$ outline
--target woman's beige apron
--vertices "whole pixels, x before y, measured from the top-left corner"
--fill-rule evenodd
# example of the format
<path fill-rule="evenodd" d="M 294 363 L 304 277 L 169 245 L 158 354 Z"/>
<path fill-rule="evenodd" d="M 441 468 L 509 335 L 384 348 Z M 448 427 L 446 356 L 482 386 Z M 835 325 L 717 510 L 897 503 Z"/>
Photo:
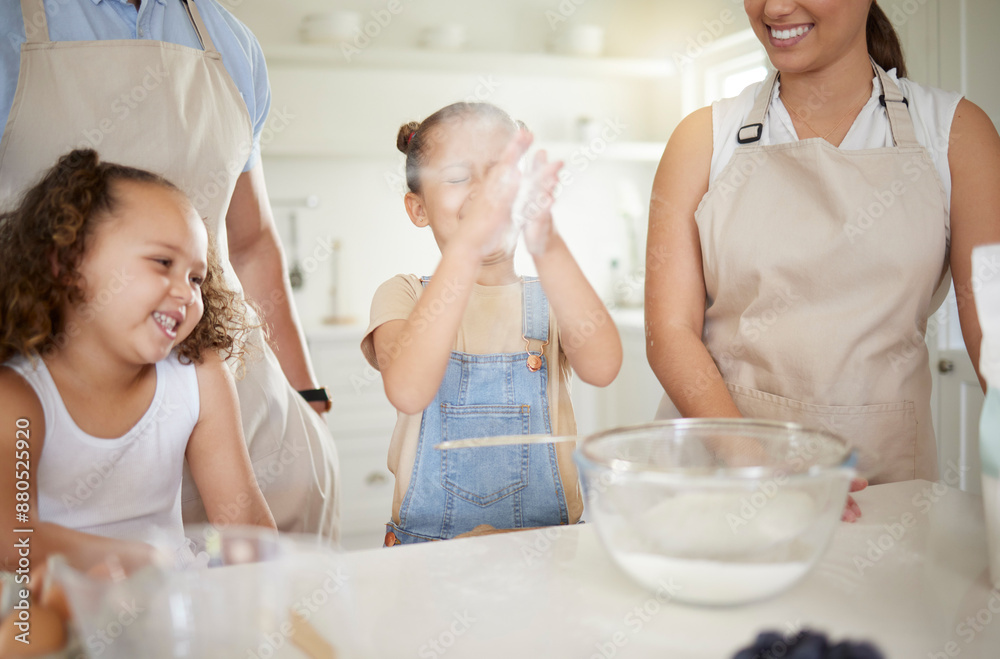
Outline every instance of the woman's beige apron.
<path fill-rule="evenodd" d="M 204 50 L 151 40 L 50 42 L 42 0 L 20 0 L 28 39 L 22 46 L 18 84 L 0 148 L 0 206 L 7 207 L 62 155 L 78 147 L 95 148 L 104 160 L 143 168 L 163 175 L 187 192 L 217 241 L 228 283 L 239 290 L 239 282 L 229 262 L 225 217 L 236 182 L 251 152 L 252 128 L 247 109 L 193 2 L 184 1 Z M 313 532 L 336 537 L 338 517 L 336 452 L 327 427 L 286 381 L 275 356 L 258 332 L 254 339 L 260 356 L 237 383 L 245 435 L 257 477 L 280 530 Z M 189 474 L 185 474 L 184 522 L 204 521 L 205 512 Z"/>
<path fill-rule="evenodd" d="M 799 422 L 825 428 L 854 442 L 861 450 L 860 471 L 874 483 L 920 478 L 937 479 L 936 448 L 930 409 L 931 380 L 924 338 L 927 320 L 947 293 L 950 231 L 943 187 L 927 151 L 917 141 L 907 107 L 897 85 L 876 65 L 895 147 L 844 152 L 820 138 L 767 146 L 757 145 L 778 74 L 766 80 L 746 123 L 739 131 L 740 147 L 703 198 L 695 215 L 700 237 L 707 298 L 703 339 L 743 416 Z"/>

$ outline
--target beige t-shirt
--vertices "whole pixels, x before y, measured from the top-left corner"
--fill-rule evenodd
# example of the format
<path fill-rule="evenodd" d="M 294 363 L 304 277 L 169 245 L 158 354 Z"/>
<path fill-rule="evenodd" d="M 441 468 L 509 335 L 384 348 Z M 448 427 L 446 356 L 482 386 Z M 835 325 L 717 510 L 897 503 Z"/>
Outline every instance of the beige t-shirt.
<path fill-rule="evenodd" d="M 522 335 L 522 286 L 520 282 L 498 286 L 474 286 L 452 350 L 473 354 L 510 353 L 526 351 Z M 423 291 L 419 276 L 397 275 L 380 286 L 375 293 L 371 308 L 371 321 L 360 348 L 373 368 L 379 368 L 374 349 L 372 334 L 376 328 L 389 321 L 407 319 Z M 548 401 L 553 434 L 575 434 L 576 426 L 570 394 L 571 367 L 560 345 L 555 315 L 549 310 L 549 344 L 544 348 L 549 370 L 548 385 Z M 397 421 L 392 436 L 386 465 L 396 477 L 392 514 L 395 524 L 399 521 L 398 512 L 408 487 L 417 451 L 422 413 L 410 415 L 397 412 Z M 575 445 L 572 441 L 555 444 L 570 523 L 578 522 L 583 510 L 583 501 L 576 467 L 571 458 Z M 537 349 L 537 342 L 532 342 L 532 350 Z"/>

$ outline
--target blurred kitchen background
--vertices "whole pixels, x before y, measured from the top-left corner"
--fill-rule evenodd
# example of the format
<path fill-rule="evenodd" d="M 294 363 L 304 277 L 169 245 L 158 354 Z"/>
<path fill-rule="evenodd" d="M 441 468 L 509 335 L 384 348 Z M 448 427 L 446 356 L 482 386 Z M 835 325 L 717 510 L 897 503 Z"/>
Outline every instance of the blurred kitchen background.
<path fill-rule="evenodd" d="M 330 388 L 335 402 L 329 421 L 341 455 L 344 546 L 350 548 L 380 546 L 391 501 L 393 480 L 384 463 L 395 415 L 384 396 L 379 375 L 365 364 L 358 346 L 367 322 L 370 300 L 378 285 L 397 273 L 432 274 L 439 256 L 430 231 L 413 228 L 403 209 L 403 157 L 394 147 L 400 123 L 421 119 L 442 106 L 460 100 L 482 100 L 501 105 L 535 132 L 536 144 L 565 161 L 569 178 L 561 188 L 553 213 L 558 227 L 592 284 L 612 309 L 625 346 L 625 363 L 618 381 L 602 391 L 575 382 L 573 394 L 580 433 L 652 419 L 662 391 L 645 360 L 642 307 L 644 245 L 649 195 L 657 163 L 672 130 L 684 115 L 719 98 L 733 95 L 767 75 L 765 53 L 751 32 L 740 0 L 338 0 L 220 0 L 257 35 L 264 51 L 272 88 L 272 108 L 261 142 L 268 189 L 286 251 L 297 302 L 321 382 Z M 964 93 L 1000 122 L 1000 86 L 994 72 L 1000 57 L 1000 3 L 995 0 L 880 0 L 902 37 L 911 79 Z M 935 408 L 942 465 L 952 462 L 962 468 L 962 487 L 978 490 L 977 423 L 982 397 L 963 346 L 952 301 L 932 321 L 928 333 L 936 379 Z M 517 264 L 521 274 L 533 274 L 531 261 L 522 248 Z"/>

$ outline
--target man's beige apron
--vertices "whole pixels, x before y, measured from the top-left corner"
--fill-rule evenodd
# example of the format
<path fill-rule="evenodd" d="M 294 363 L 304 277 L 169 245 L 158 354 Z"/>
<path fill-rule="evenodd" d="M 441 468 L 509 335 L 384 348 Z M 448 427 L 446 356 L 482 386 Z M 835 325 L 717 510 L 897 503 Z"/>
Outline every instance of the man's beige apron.
<path fill-rule="evenodd" d="M 225 218 L 234 187 L 251 151 L 252 127 L 246 106 L 229 75 L 193 2 L 185 2 L 203 50 L 151 40 L 127 40 L 50 42 L 42 0 L 20 0 L 28 39 L 22 46 L 18 84 L 0 148 L 0 206 L 7 207 L 64 153 L 79 147 L 95 148 L 104 159 L 157 172 L 187 192 L 217 241 L 228 283 L 239 290 L 239 282 L 229 262 Z M 260 484 L 280 530 L 311 532 L 337 537 L 337 455 L 327 427 L 287 382 L 274 355 L 257 332 L 258 358 L 237 385 L 248 448 Z M 186 472 L 183 497 L 185 523 L 205 521 L 205 512 L 190 475 Z"/>
<path fill-rule="evenodd" d="M 743 143 L 702 200 L 695 215 L 700 237 L 707 298 L 703 339 L 743 416 L 799 422 L 824 427 L 854 442 L 862 450 L 860 469 L 874 483 L 937 477 L 936 449 L 930 409 L 931 380 L 924 338 L 928 316 L 937 308 L 950 283 L 947 264 L 950 230 L 943 188 L 930 157 L 916 139 L 911 118 L 897 85 L 876 65 L 895 147 L 843 152 L 821 138 L 767 146 L 757 144 L 778 74 L 767 79 L 739 136 Z"/>

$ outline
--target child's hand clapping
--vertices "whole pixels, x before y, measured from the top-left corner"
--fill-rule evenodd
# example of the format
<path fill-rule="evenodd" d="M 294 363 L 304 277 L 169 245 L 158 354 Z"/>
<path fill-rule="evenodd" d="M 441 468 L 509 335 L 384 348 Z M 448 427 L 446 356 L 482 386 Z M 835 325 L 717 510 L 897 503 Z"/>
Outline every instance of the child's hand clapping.
<path fill-rule="evenodd" d="M 548 162 L 547 153 L 543 150 L 536 153 L 523 181 L 514 210 L 516 225 L 524 227 L 525 243 L 530 253 L 535 257 L 545 253 L 554 230 L 551 212 L 551 207 L 554 202 L 554 191 L 559 182 L 558 173 L 564 164 L 560 161 Z"/>
<path fill-rule="evenodd" d="M 517 164 L 532 142 L 532 136 L 527 131 L 519 130 L 504 149 L 499 159 L 486 175 L 477 193 L 472 194 L 461 210 L 459 216 L 459 236 L 469 244 L 479 247 L 481 256 L 486 257 L 500 250 L 504 245 L 504 240 L 511 223 L 513 205 L 521 183 L 521 175 Z"/>

